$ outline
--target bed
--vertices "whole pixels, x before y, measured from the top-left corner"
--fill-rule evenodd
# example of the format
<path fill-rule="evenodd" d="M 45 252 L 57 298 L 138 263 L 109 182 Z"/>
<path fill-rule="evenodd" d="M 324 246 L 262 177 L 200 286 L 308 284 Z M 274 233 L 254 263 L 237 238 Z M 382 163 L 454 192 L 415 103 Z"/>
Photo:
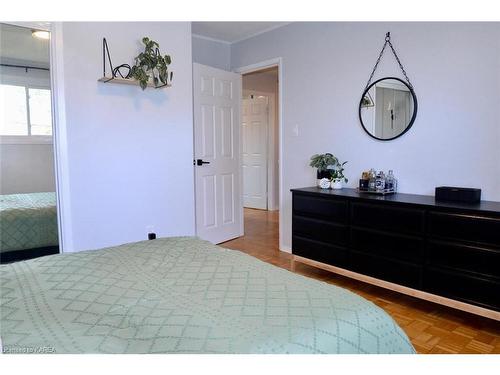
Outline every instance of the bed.
<path fill-rule="evenodd" d="M 39 193 L 0 195 L 0 262 L 5 263 L 18 260 L 29 259 L 38 256 L 58 253 L 58 235 L 56 201 L 56 197 L 54 192 L 43 192 Z"/>
<path fill-rule="evenodd" d="M 47 352 L 52 353 L 414 353 L 413 347 L 405 334 L 389 315 L 372 303 L 342 288 L 292 273 L 235 250 L 224 249 L 194 237 L 172 237 L 134 243 L 99 250 L 55 255 L 0 266 L 1 275 L 0 335 L 5 353 Z"/>

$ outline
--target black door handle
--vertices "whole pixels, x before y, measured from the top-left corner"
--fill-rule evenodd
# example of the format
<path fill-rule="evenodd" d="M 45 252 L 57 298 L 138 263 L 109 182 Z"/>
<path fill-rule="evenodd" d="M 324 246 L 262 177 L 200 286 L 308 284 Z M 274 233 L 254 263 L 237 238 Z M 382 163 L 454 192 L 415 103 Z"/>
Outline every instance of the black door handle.
<path fill-rule="evenodd" d="M 210 162 L 203 161 L 202 159 L 197 159 L 196 161 L 196 165 L 201 166 L 204 164 L 210 164 Z"/>

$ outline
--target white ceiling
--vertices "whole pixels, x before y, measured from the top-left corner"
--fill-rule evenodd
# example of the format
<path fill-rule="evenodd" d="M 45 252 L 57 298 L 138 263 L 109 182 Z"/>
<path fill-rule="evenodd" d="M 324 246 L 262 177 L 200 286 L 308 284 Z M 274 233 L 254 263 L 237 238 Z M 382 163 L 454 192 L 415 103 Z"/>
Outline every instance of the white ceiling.
<path fill-rule="evenodd" d="M 288 22 L 192 22 L 192 34 L 228 43 L 234 43 L 257 35 L 288 24 Z"/>
<path fill-rule="evenodd" d="M 28 28 L 4 24 L 0 24 L 0 57 L 4 63 L 25 63 L 31 65 L 43 67 L 49 67 L 49 42 L 50 41 L 32 37 L 32 30 Z"/>

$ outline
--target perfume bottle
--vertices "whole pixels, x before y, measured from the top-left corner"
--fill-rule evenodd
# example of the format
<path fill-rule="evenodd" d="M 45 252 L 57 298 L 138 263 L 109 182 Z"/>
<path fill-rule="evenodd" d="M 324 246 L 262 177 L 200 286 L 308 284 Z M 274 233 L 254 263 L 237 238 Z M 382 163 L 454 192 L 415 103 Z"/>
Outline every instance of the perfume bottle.
<path fill-rule="evenodd" d="M 359 181 L 359 190 L 362 191 L 367 191 L 369 187 L 370 172 L 364 171 L 362 174 L 361 178 Z"/>
<path fill-rule="evenodd" d="M 383 192 L 385 188 L 385 176 L 383 171 L 380 171 L 377 175 L 376 177 L 375 188 L 377 192 Z"/>
<path fill-rule="evenodd" d="M 370 169 L 369 176 L 368 190 L 371 191 L 375 191 L 376 189 L 376 173 L 374 169 L 372 169 L 374 168 Z"/>
<path fill-rule="evenodd" d="M 397 190 L 397 180 L 394 175 L 393 172 L 393 170 L 389 170 L 388 175 L 386 179 L 386 188 L 391 190 L 392 191 L 396 192 Z"/>

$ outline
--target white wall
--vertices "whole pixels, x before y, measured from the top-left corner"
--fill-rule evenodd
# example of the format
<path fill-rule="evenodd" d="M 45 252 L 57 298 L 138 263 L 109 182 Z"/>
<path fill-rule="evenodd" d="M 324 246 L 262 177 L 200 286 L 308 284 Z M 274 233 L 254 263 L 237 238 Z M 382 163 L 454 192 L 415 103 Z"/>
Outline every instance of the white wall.
<path fill-rule="evenodd" d="M 314 185 L 315 173 L 307 164 L 313 153 L 332 152 L 342 160 L 349 161 L 346 170 L 350 188 L 355 186 L 361 172 L 370 168 L 395 170 L 401 192 L 433 195 L 435 186 L 444 185 L 470 186 L 482 188 L 484 200 L 500 200 L 500 120 L 498 116 L 498 106 L 500 102 L 500 23 L 294 23 L 233 45 L 231 52 L 232 69 L 276 57 L 283 57 L 283 167 L 284 247 L 291 247 L 291 188 Z M 358 119 L 358 104 L 364 87 L 378 55 L 387 31 L 391 31 L 392 40 L 415 88 L 419 103 L 418 115 L 412 129 L 396 141 L 384 142 L 372 139 L 362 129 Z M 388 53 L 384 57 L 374 78 L 390 75 L 402 76 L 392 56 Z M 299 136 L 294 136 L 292 131 L 296 124 L 299 128 Z"/>
<path fill-rule="evenodd" d="M 9 144 L 0 143 L 0 194 L 7 194 L 55 191 L 54 163 L 53 148 L 53 144 L 16 144 L 10 141 Z M 50 89 L 50 74 L 49 71 L 28 69 L 27 73 L 24 69 L 8 67 L 0 67 L 0 82 L 3 84 L 24 86 L 26 85 Z M 16 63 L 24 64 L 20 60 Z"/>
<path fill-rule="evenodd" d="M 207 39 L 194 35 L 192 37 L 192 46 L 193 62 L 218 68 L 226 71 L 230 70 L 230 44 Z"/>
<path fill-rule="evenodd" d="M 0 194 L 9 194 L 39 192 L 55 192 L 54 160 L 52 144 L 0 144 Z"/>
<path fill-rule="evenodd" d="M 79 251 L 147 239 L 147 226 L 153 225 L 157 236 L 194 235 L 193 152 L 191 32 L 189 22 L 137 23 L 77 23 L 69 22 L 62 25 L 62 61 L 57 62 L 63 66 L 63 87 L 59 87 L 64 96 L 66 122 L 60 125 L 62 156 L 60 163 L 69 169 L 63 179 L 61 193 L 65 206 L 71 214 L 64 222 L 71 227 L 66 229 L 65 251 Z M 162 53 L 172 55 L 173 87 L 164 89 L 148 89 L 144 92 L 137 86 L 98 83 L 97 79 L 102 75 L 102 38 L 107 37 L 113 64 L 131 63 L 142 48 L 140 41 L 145 35 L 159 42 Z"/>
<path fill-rule="evenodd" d="M 0 66 L 0 81 L 2 84 L 13 85 L 26 86 L 28 85 L 37 87 L 50 89 L 50 72 L 45 70 L 31 69 L 26 70 L 21 68 L 8 67 Z M 23 65 L 30 65 L 30 62 L 23 62 L 18 60 L 13 63 Z M 6 63 L 10 63 L 8 60 Z"/>

